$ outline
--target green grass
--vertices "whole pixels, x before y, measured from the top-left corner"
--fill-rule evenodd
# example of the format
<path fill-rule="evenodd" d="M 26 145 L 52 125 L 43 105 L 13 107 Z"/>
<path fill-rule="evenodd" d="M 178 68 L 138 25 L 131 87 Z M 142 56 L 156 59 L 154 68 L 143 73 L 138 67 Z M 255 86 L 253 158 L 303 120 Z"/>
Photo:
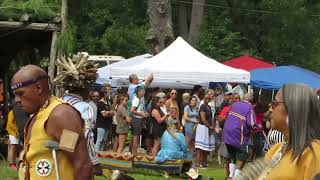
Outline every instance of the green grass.
<path fill-rule="evenodd" d="M 143 171 L 139 170 L 139 171 L 131 173 L 128 173 L 128 175 L 134 178 L 136 179 L 134 180 L 165 180 L 164 176 L 157 172 L 149 170 L 145 170 Z M 212 168 L 204 169 L 200 169 L 199 174 L 200 174 L 204 177 L 213 177 L 214 179 L 215 180 L 224 180 L 225 176 L 224 173 L 224 169 L 220 168 Z M 171 176 L 167 179 L 174 180 L 183 180 L 187 179 L 186 176 L 184 177 Z M 101 180 L 105 180 L 109 178 L 104 177 L 97 177 L 94 179 Z"/>
<path fill-rule="evenodd" d="M 211 177 L 215 179 L 213 180 L 223 180 L 225 179 L 225 175 L 223 167 L 216 162 L 214 162 L 210 164 L 210 167 L 212 168 L 200 169 L 198 173 L 204 177 Z M 167 180 L 161 174 L 161 173 L 155 171 L 149 170 L 135 170 L 134 172 L 130 173 L 128 173 L 128 175 L 134 178 L 136 179 L 134 180 Z M 184 180 L 188 178 L 186 177 L 170 176 L 168 179 L 173 180 Z M 98 177 L 95 179 L 100 180 L 105 180 L 109 178 L 104 177 Z"/>
<path fill-rule="evenodd" d="M 214 179 L 215 180 L 224 180 L 225 178 L 225 173 L 223 168 L 219 168 L 217 169 L 211 168 L 213 169 L 200 170 L 199 174 L 203 175 L 205 177 L 213 177 Z"/>
<path fill-rule="evenodd" d="M 3 161 L 0 161 L 0 179 L 3 180 L 16 180 L 18 179 L 18 175 L 16 171 L 10 169 L 8 165 L 5 161 L 1 160 Z"/>
<path fill-rule="evenodd" d="M 140 170 L 127 174 L 129 175 L 137 180 L 164 180 L 165 178 L 159 173 L 154 171 L 148 170 Z M 225 177 L 223 168 L 219 165 L 213 164 L 213 168 L 204 169 L 200 169 L 199 174 L 200 174 L 205 177 L 212 177 L 216 180 L 224 180 Z M 18 180 L 18 173 L 10 169 L 5 161 L 0 161 L 0 180 Z M 184 177 L 178 177 L 172 176 L 174 177 L 169 177 L 170 180 L 180 180 L 187 179 Z M 106 180 L 110 178 L 105 177 L 97 177 L 94 179 L 101 180 Z"/>

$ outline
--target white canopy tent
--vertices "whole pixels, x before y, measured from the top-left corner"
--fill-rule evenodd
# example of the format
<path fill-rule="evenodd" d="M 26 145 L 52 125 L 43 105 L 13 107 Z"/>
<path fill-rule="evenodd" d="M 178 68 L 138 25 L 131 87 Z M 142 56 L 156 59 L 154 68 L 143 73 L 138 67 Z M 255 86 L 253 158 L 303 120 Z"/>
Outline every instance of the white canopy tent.
<path fill-rule="evenodd" d="M 128 67 L 139 64 L 143 62 L 148 59 L 152 58 L 153 56 L 149 54 L 145 54 L 137 56 L 121 61 L 112 64 L 98 69 L 98 77 L 96 81 L 97 84 L 101 84 L 110 83 L 114 85 L 117 85 L 119 79 L 115 78 L 111 78 L 110 69 L 113 68 L 117 68 Z"/>
<path fill-rule="evenodd" d="M 167 88 L 191 88 L 197 84 L 208 86 L 209 82 L 229 82 L 248 83 L 250 80 L 250 73 L 246 71 L 230 67 L 222 64 L 204 55 L 195 49 L 180 37 L 178 37 L 171 45 L 155 56 L 149 59 L 147 59 L 139 63 L 124 64 L 129 61 L 123 61 L 121 66 L 114 66 L 109 68 L 110 72 L 110 78 L 117 81 L 120 86 L 128 82 L 128 76 L 133 73 L 137 74 L 139 78 L 143 79 L 147 74 L 154 73 L 154 82 L 150 85 Z"/>

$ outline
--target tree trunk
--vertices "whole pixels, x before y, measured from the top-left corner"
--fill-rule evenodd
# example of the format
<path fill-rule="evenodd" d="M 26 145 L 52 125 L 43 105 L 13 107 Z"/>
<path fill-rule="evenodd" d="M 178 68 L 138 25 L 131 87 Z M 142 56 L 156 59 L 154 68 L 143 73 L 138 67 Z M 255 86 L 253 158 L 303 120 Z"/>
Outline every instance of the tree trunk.
<path fill-rule="evenodd" d="M 178 19 L 179 27 L 179 35 L 186 40 L 187 40 L 188 36 L 188 10 L 186 4 L 182 3 L 180 3 L 179 6 L 179 11 L 178 9 L 179 13 Z"/>
<path fill-rule="evenodd" d="M 173 41 L 174 37 L 173 35 L 172 24 L 172 15 L 171 0 L 148 0 L 148 8 L 147 13 L 149 17 L 149 22 L 150 28 L 148 32 L 147 41 L 147 43 L 149 47 L 149 53 L 154 55 L 158 53 L 162 50 Z"/>
<path fill-rule="evenodd" d="M 51 42 L 50 57 L 48 70 L 48 74 L 50 78 L 50 80 L 52 83 L 54 78 L 55 72 L 55 66 L 56 68 L 55 64 L 57 56 L 57 51 L 56 44 L 58 33 L 59 32 L 55 31 L 52 34 L 52 40 Z M 52 91 L 56 88 L 52 86 L 51 88 L 53 89 L 51 89 Z"/>
<path fill-rule="evenodd" d="M 62 23 L 61 32 L 62 33 L 66 30 L 67 24 L 67 20 L 68 12 L 67 14 L 68 10 L 68 0 L 62 0 L 61 9 L 61 18 L 62 22 L 60 23 Z"/>
<path fill-rule="evenodd" d="M 200 33 L 200 29 L 203 22 L 204 7 L 205 1 L 206 0 L 193 0 L 192 10 L 191 15 L 191 19 L 189 31 L 189 34 L 188 38 L 189 42 L 191 42 L 197 39 Z"/>

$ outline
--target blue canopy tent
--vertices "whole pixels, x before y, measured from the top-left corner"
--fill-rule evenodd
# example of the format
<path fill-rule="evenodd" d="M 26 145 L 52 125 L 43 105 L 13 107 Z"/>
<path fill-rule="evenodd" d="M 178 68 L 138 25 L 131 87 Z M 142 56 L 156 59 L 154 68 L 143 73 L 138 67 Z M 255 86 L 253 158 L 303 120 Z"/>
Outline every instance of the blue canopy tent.
<path fill-rule="evenodd" d="M 291 83 L 303 83 L 309 85 L 314 89 L 315 89 L 320 86 L 320 75 L 314 72 L 295 66 L 291 65 L 292 66 L 280 66 L 272 68 L 263 68 L 254 70 L 250 72 L 251 76 L 250 84 L 255 87 L 263 89 L 273 90 L 277 90 L 281 88 L 284 84 Z"/>

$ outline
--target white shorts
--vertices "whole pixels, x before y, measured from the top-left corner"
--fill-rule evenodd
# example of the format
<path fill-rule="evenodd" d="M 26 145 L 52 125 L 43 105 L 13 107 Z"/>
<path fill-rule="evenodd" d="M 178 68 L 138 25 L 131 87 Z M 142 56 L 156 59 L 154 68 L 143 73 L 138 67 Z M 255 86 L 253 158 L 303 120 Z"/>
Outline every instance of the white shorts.
<path fill-rule="evenodd" d="M 11 135 L 9 135 L 9 143 L 13 145 L 17 145 L 21 143 L 20 142 L 19 139 Z"/>

